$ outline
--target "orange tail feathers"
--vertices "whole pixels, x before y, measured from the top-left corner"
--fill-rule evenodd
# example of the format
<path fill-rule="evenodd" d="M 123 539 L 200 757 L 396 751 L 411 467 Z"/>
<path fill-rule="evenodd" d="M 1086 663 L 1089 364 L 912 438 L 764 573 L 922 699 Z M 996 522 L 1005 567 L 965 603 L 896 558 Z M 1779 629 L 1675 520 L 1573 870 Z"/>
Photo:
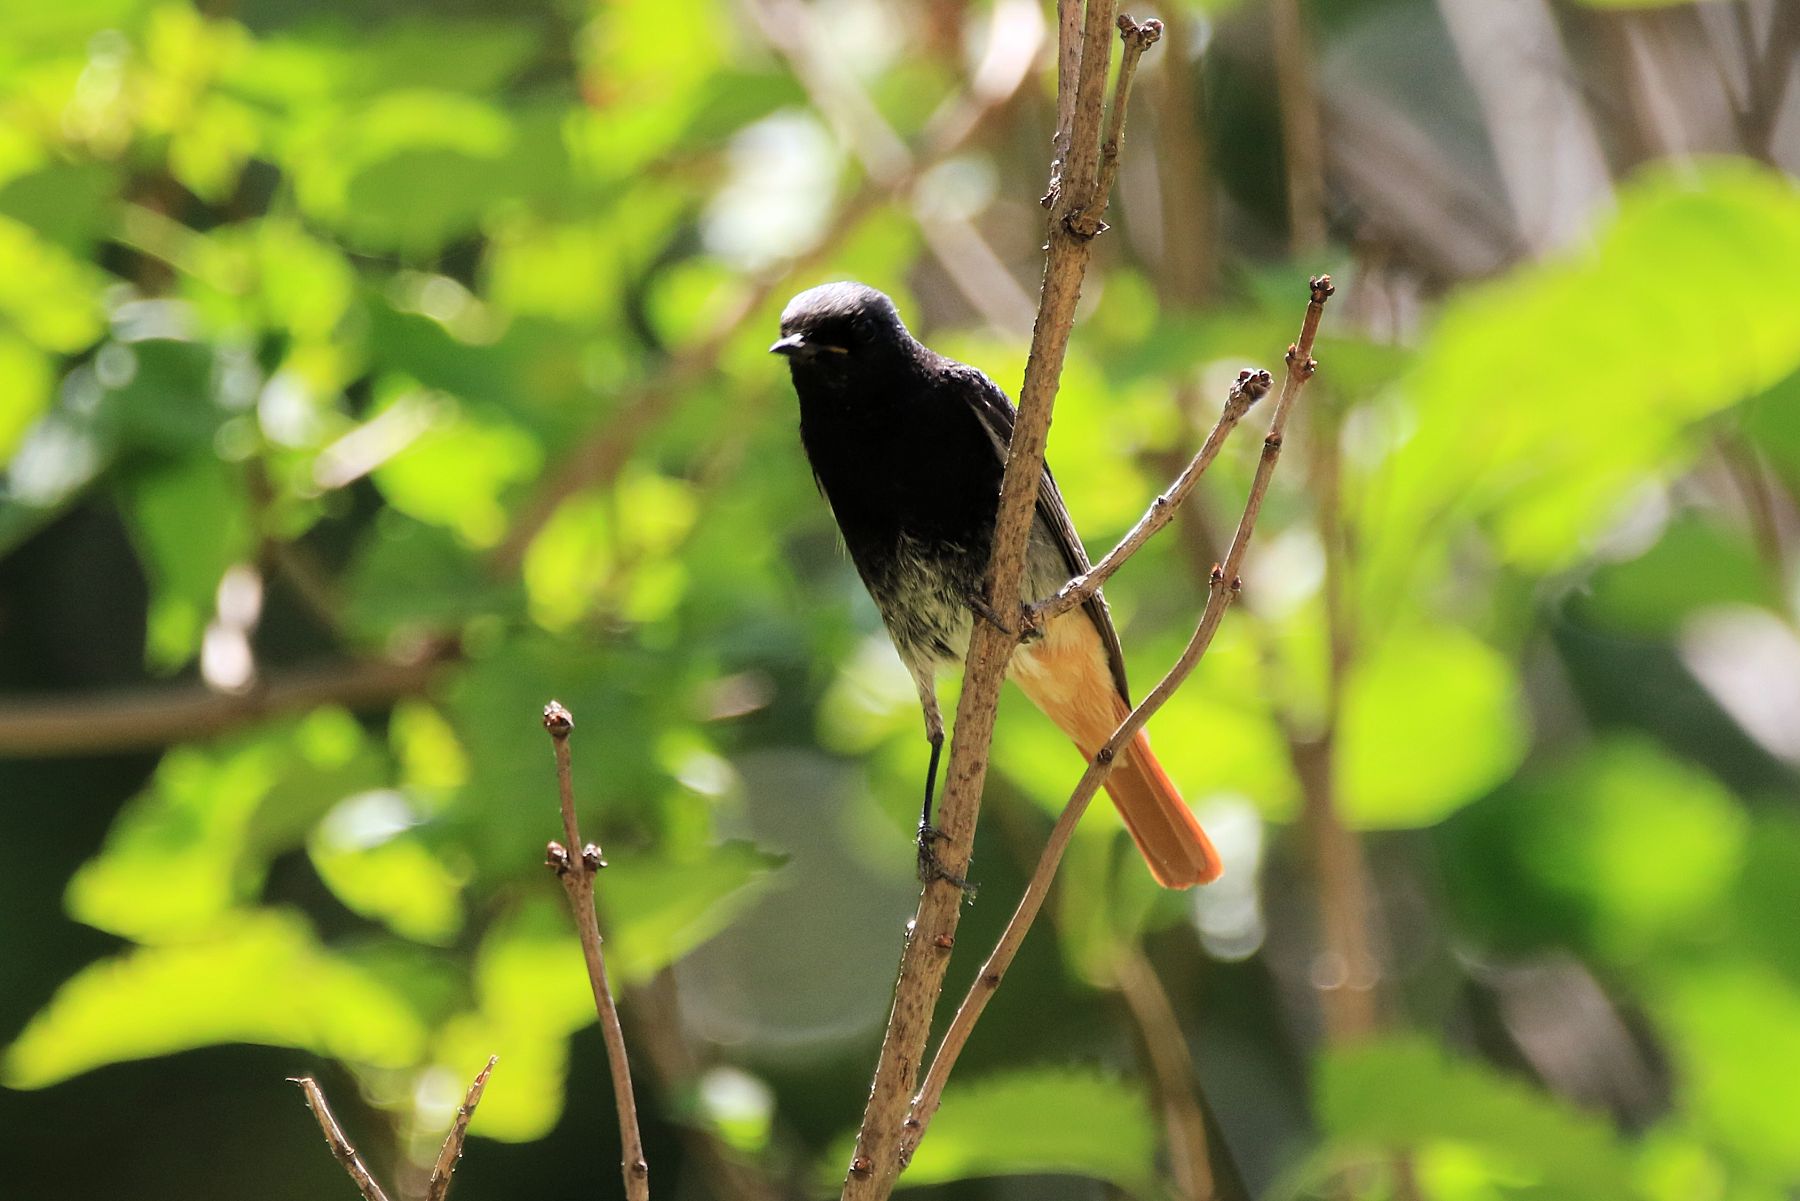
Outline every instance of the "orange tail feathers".
<path fill-rule="evenodd" d="M 1043 640 L 1020 649 L 1011 662 L 1011 674 L 1026 694 L 1091 759 L 1130 711 L 1113 684 L 1098 633 L 1084 615 L 1076 614 L 1052 623 Z M 1105 785 L 1154 878 L 1166 888 L 1183 889 L 1213 881 L 1222 874 L 1223 864 L 1212 843 L 1150 750 L 1147 736 L 1142 730 L 1115 763 Z"/>
<path fill-rule="evenodd" d="M 1223 863 L 1203 829 L 1151 752 L 1147 737 L 1141 730 L 1122 759 L 1116 763 L 1105 785 L 1137 847 L 1158 883 L 1167 888 L 1182 889 L 1212 882 L 1223 873 Z"/>

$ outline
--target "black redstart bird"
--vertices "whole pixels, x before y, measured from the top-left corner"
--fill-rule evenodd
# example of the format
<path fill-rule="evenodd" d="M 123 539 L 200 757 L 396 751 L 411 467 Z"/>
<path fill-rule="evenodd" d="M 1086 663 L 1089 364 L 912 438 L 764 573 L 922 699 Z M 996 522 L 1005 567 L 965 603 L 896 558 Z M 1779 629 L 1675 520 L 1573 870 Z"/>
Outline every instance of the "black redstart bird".
<path fill-rule="evenodd" d="M 887 295 L 861 284 L 845 282 L 819 286 L 795 296 L 781 316 L 781 337 L 770 349 L 787 357 L 799 402 L 801 439 L 819 486 L 837 518 L 847 549 L 918 689 L 931 749 L 920 834 L 921 864 L 931 870 L 931 797 L 944 735 L 935 692 L 935 668 L 966 655 L 974 615 L 1005 623 L 985 605 L 985 584 L 1005 457 L 1016 415 L 1010 400 L 984 373 L 930 351 L 909 334 Z M 1008 672 L 1026 695 L 1091 759 L 1130 709 L 1121 648 L 1104 600 L 1097 593 L 1086 605 L 1055 619 L 1014 653 Z M 1223 865 L 1205 833 L 1152 754 L 1141 731 L 1115 764 L 1105 786 L 1157 882 L 1183 889 L 1218 878 Z M 1047 596 L 1090 564 L 1052 476 L 1044 471 L 1027 554 L 1025 592 L 1029 599 Z"/>

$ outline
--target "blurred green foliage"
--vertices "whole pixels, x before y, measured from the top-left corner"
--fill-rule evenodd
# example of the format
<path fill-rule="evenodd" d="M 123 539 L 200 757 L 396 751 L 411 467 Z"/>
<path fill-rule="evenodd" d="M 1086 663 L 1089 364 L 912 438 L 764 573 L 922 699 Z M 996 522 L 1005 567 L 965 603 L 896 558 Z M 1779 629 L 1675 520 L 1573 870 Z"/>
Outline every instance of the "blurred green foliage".
<path fill-rule="evenodd" d="M 869 127 L 763 41 L 752 3 L 322 4 L 70 0 L 0 12 L 0 667 L 10 714 L 122 703 L 135 721 L 210 696 L 231 716 L 162 737 L 0 762 L 0 832 L 23 865 L 4 889 L 0 1118 L 12 1197 L 59 1196 L 92 1114 L 122 1165 L 156 1142 L 138 1097 L 159 1095 L 221 1167 L 150 1158 L 129 1185 L 146 1198 L 238 1193 L 247 1162 L 268 1198 L 347 1188 L 285 1093 L 278 1116 L 218 1100 L 324 1064 L 377 1162 L 422 1163 L 476 1068 L 499 1053 L 458 1195 L 586 1194 L 557 1161 L 609 1161 L 607 1095 L 578 948 L 541 855 L 558 828 L 541 704 L 570 705 L 583 820 L 611 857 L 600 901 L 640 1074 L 658 1187 L 723 1197 L 710 1153 L 806 1196 L 842 1169 L 901 941 L 922 746 L 914 694 L 841 552 L 798 449 L 785 374 L 763 354 L 786 295 L 827 278 L 859 277 L 891 292 L 920 336 L 1015 388 L 1028 344 L 1006 296 L 1030 297 L 1052 97 L 1035 65 L 1016 95 L 991 96 L 966 147 L 901 179 L 866 180 L 854 143 Z M 1472 280 L 1412 266 L 1404 231 L 1359 226 L 1355 194 L 1334 201 L 1330 252 L 1288 257 L 1265 4 L 1181 4 L 1146 67 L 1125 178 L 1064 376 L 1050 458 L 1093 550 L 1122 534 L 1198 441 L 1239 364 L 1276 361 L 1298 322 L 1307 271 L 1332 266 L 1342 289 L 1235 608 L 1193 681 L 1152 724 L 1160 758 L 1218 835 L 1231 872 L 1197 899 L 1155 890 L 1104 810 L 1085 820 L 1047 919 L 999 995 L 905 1184 L 953 1196 L 1098 1195 L 1055 1175 L 1165 1196 L 1164 1119 L 1122 1000 L 1121 946 L 1151 952 L 1230 1150 L 1254 1193 L 1285 1196 L 1773 1201 L 1800 1188 L 1800 749 L 1794 554 L 1800 523 L 1800 194 L 1769 153 L 1613 161 L 1619 185 L 1579 245 Z M 1033 4 L 831 2 L 799 7 L 834 70 L 913 146 L 989 55 L 1043 35 Z M 1348 1047 L 1320 1036 L 1318 882 L 1302 816 L 1326 786 L 1369 855 L 1388 1034 Z M 1108 588 L 1140 693 L 1184 643 L 1257 454 L 1254 435 L 1228 447 L 1184 519 Z M 955 989 L 973 972 L 1080 765 L 1054 728 L 1009 694 Z M 1427 30 L 1437 86 L 1463 86 L 1429 3 L 1360 0 L 1307 15 L 1339 84 L 1368 29 Z M 440 662 L 428 685 L 350 689 L 356 665 Z M 940 228 L 958 220 L 984 245 L 988 286 L 972 286 Z M 1569 11 L 1564 32 L 1579 39 L 1660 17 Z M 1496 192 L 1478 116 L 1451 141 Z M 207 1058 L 234 1043 L 279 1049 L 254 1061 Z M 1326 747 L 1324 785 L 1297 767 Z"/>

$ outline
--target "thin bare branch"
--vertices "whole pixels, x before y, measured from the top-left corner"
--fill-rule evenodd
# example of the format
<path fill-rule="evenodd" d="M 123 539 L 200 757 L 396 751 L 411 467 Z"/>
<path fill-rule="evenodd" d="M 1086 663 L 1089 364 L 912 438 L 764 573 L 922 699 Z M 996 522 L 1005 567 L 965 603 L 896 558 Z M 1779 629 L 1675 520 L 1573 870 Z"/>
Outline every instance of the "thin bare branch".
<path fill-rule="evenodd" d="M 1314 68 L 1314 55 L 1297 0 L 1272 0 L 1273 54 L 1282 130 L 1291 251 L 1298 256 L 1317 250 L 1325 243 L 1325 153 Z"/>
<path fill-rule="evenodd" d="M 333 1154 L 345 1169 L 366 1201 L 388 1201 L 388 1197 L 343 1132 L 329 1106 L 322 1090 L 313 1077 L 288 1078 L 301 1088 Z"/>
<path fill-rule="evenodd" d="M 1049 212 L 1047 257 L 1032 342 L 1002 485 L 986 587 L 986 603 L 998 613 L 1019 610 L 1026 544 L 1043 469 L 1045 446 L 1058 384 L 1093 240 L 1071 229 L 1070 215 L 1094 206 L 1102 106 L 1115 4 L 1110 0 L 1088 0 L 1065 184 Z M 901 1128 L 919 1071 L 960 914 L 962 889 L 952 880 L 939 879 L 925 885 L 902 957 L 894 1002 L 842 1194 L 844 1201 L 885 1201 L 903 1165 L 899 1151 Z M 1018 635 L 990 622 L 977 622 L 972 636 L 939 815 L 942 838 L 937 849 L 947 875 L 966 878 L 1002 681 Z"/>
<path fill-rule="evenodd" d="M 1216 1194 L 1204 1114 L 1196 1094 L 1185 1038 L 1173 1005 L 1152 964 L 1139 946 L 1132 942 L 1121 951 L 1114 965 L 1114 980 L 1139 1030 L 1164 1125 L 1176 1195 L 1186 1201 L 1213 1201 Z"/>
<path fill-rule="evenodd" d="M 606 970 L 594 898 L 594 876 L 605 864 L 598 845 L 582 842 L 574 806 L 571 756 L 568 743 L 574 718 L 562 704 L 553 701 L 544 708 L 543 723 L 553 742 L 565 843 L 550 842 L 546 862 L 561 880 L 579 936 L 607 1053 L 618 1114 L 622 1152 L 621 1168 L 627 1201 L 647 1201 L 649 1169 L 644 1154 L 626 1047 Z"/>
<path fill-rule="evenodd" d="M 1054 596 L 1031 604 L 1026 616 L 1028 625 L 1036 628 L 1088 602 L 1121 566 L 1169 522 L 1216 457 L 1222 445 L 1248 410 L 1272 388 L 1271 374 L 1261 369 L 1243 369 L 1233 383 L 1220 416 L 1193 459 L 1167 491 L 1158 496 L 1132 530 L 1091 569 L 1069 580 Z"/>
<path fill-rule="evenodd" d="M 785 60 L 821 115 L 836 125 L 841 140 L 858 159 L 868 175 L 890 195 L 907 194 L 920 173 L 916 158 L 855 78 L 847 72 L 813 21 L 810 7 L 795 0 L 741 0 L 764 37 Z M 940 217 L 919 224 L 926 245 L 964 296 L 990 324 L 1007 329 L 1024 329 L 1033 308 L 977 227 L 965 217 Z"/>
<path fill-rule="evenodd" d="M 1098 210 L 1104 209 L 1117 177 L 1129 99 L 1138 64 L 1144 52 L 1163 36 L 1163 24 L 1154 17 L 1138 24 L 1127 14 L 1120 14 L 1117 21 L 1123 44 L 1120 70 L 1105 138 L 1101 145 L 1094 199 L 1071 219 L 1077 232 L 1089 236 L 1098 233 L 1103 224 Z"/>
<path fill-rule="evenodd" d="M 1324 275 L 1311 280 L 1311 293 L 1299 339 L 1288 350 L 1286 372 L 1246 502 L 1225 560 L 1211 571 L 1208 599 L 1190 641 L 1175 665 L 1134 709 L 1094 757 L 1055 824 L 1030 881 L 998 943 L 974 981 L 939 1046 L 906 1121 L 902 1158 L 909 1161 L 939 1105 L 947 1078 L 981 1014 L 1005 974 L 1043 904 L 1077 823 L 1109 774 L 1117 755 L 1188 677 L 1208 649 L 1225 612 L 1239 591 L 1239 572 L 1280 452 L 1289 414 L 1302 387 L 1316 369 L 1311 350 L 1325 303 L 1333 291 L 1330 278 Z"/>
<path fill-rule="evenodd" d="M 401 698 L 424 693 L 454 655 L 453 646 L 436 645 L 410 661 L 349 662 L 293 670 L 258 683 L 241 693 L 219 692 L 197 683 L 146 686 L 72 696 L 16 697 L 0 700 L 0 758 L 71 756 L 155 749 L 178 742 L 206 738 L 259 721 L 333 704 L 360 711 L 385 708 Z"/>
<path fill-rule="evenodd" d="M 463 1146 L 469 1125 L 485 1090 L 489 1078 L 497 1063 L 498 1056 L 491 1056 L 471 1083 L 443 1143 L 427 1183 L 426 1201 L 443 1201 L 447 1196 L 453 1175 L 461 1159 Z"/>

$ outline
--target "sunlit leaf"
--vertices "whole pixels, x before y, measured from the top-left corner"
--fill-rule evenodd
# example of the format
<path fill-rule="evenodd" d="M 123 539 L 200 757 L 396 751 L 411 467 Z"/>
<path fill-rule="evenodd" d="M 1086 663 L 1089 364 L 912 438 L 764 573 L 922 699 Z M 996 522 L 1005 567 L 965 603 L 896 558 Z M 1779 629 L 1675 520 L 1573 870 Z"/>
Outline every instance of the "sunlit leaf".
<path fill-rule="evenodd" d="M 1739 963 L 1672 974 L 1664 1000 L 1657 1006 L 1677 1062 L 1678 1087 L 1712 1137 L 1752 1163 L 1790 1175 L 1800 1171 L 1800 1145 L 1794 1141 L 1788 1116 L 1800 1109 L 1800 990 L 1760 964 Z"/>
<path fill-rule="evenodd" d="M 1024 1070 L 951 1084 L 926 1138 L 899 1183 L 902 1188 L 985 1176 L 1061 1174 L 1088 1176 L 1140 1195 L 1151 1188 L 1157 1129 L 1141 1086 L 1077 1070 L 1046 1068 Z M 848 1152 L 830 1162 L 839 1172 Z"/>
<path fill-rule="evenodd" d="M 424 1047 L 424 1032 L 412 1011 L 391 993 L 318 945 L 304 923 L 291 915 L 269 912 L 240 918 L 200 942 L 133 950 L 83 969 L 64 984 L 7 1049 L 1 1073 L 12 1088 L 40 1088 L 102 1065 L 222 1043 L 243 1042 L 292 1047 L 358 1064 L 399 1068 L 417 1059 Z"/>
<path fill-rule="evenodd" d="M 1524 752 L 1525 734 L 1517 680 L 1505 658 L 1456 627 L 1418 627 L 1389 634 L 1370 657 L 1354 663 L 1345 687 L 1338 750 L 1338 782 L 1347 819 L 1368 829 L 1430 825 L 1505 778 Z"/>
<path fill-rule="evenodd" d="M 1447 538 L 1466 522 L 1485 524 L 1502 556 L 1531 570 L 1561 565 L 1595 535 L 1644 475 L 1687 462 L 1699 444 L 1691 425 L 1767 388 L 1800 366 L 1800 314 L 1778 282 L 1800 267 L 1800 192 L 1785 178 L 1736 160 L 1697 164 L 1690 172 L 1651 171 L 1621 191 L 1616 214 L 1589 253 L 1520 270 L 1508 278 L 1465 291 L 1448 304 L 1404 388 L 1416 425 L 1394 455 L 1365 514 L 1369 596 L 1389 598 L 1418 590 L 1422 567 L 1441 571 Z M 1669 286 L 1671 280 L 1706 280 L 1705 287 Z"/>
<path fill-rule="evenodd" d="M 434 428 L 376 469 L 374 477 L 392 506 L 419 520 L 448 527 L 473 546 L 492 545 L 506 529 L 506 511 L 500 498 L 509 486 L 533 475 L 543 454 L 535 441 L 514 427 L 451 412 Z"/>
<path fill-rule="evenodd" d="M 227 568 L 248 558 L 253 534 L 242 487 L 229 467 L 209 458 L 192 458 L 142 473 L 132 486 L 128 511 L 133 534 L 153 588 L 147 654 L 153 665 L 170 669 L 187 661 L 198 648 L 202 629 L 213 614 L 215 593 Z"/>
<path fill-rule="evenodd" d="M 21 334 L 47 351 L 72 352 L 91 344 L 102 331 L 99 291 L 106 278 L 97 269 L 68 255 L 65 251 L 11 217 L 0 217 L 0 315 Z"/>

